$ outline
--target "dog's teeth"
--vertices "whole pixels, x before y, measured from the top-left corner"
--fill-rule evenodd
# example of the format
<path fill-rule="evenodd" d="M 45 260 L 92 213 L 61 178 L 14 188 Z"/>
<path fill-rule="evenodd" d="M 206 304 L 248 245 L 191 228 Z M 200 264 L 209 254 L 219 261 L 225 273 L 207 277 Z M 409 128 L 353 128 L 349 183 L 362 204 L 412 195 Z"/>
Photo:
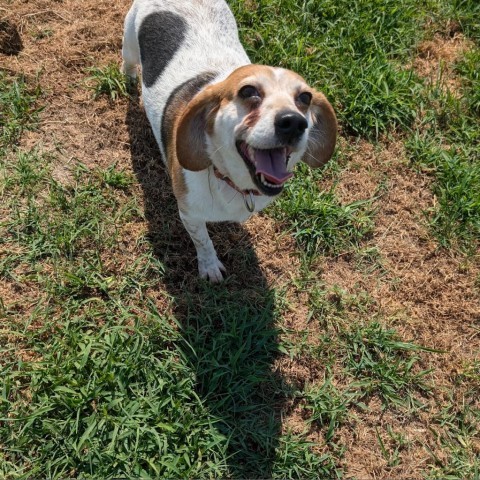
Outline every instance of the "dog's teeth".
<path fill-rule="evenodd" d="M 282 184 L 272 184 L 266 181 L 264 175 L 265 174 L 260 174 L 260 179 L 262 183 L 263 184 L 268 187 L 273 188 L 281 188 L 282 186 Z"/>

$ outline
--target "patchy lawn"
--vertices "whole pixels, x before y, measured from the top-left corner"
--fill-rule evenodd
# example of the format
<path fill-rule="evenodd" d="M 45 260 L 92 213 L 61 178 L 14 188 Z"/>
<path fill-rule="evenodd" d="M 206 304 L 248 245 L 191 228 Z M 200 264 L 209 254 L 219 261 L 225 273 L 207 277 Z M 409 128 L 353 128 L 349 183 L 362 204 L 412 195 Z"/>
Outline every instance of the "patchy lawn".
<path fill-rule="evenodd" d="M 130 1 L 18 0 L 0 9 L 0 476 L 7 479 L 80 477 L 213 478 L 478 479 L 480 472 L 480 119 L 479 78 L 480 4 L 474 0 L 397 0 L 230 1 L 251 60 L 295 69 L 329 97 L 340 119 L 340 137 L 335 157 L 321 173 L 301 166 L 280 200 L 244 225 L 212 225 L 211 234 L 229 274 L 222 286 L 211 286 L 198 279 L 194 249 L 177 216 L 176 205 L 137 91 L 129 91 L 119 70 L 123 20 Z"/>

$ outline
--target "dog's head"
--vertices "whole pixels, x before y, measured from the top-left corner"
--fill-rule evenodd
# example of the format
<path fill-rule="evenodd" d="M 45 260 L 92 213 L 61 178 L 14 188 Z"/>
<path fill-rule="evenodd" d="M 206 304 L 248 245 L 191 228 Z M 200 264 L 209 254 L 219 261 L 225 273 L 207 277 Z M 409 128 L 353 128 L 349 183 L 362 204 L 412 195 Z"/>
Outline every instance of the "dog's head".
<path fill-rule="evenodd" d="M 336 138 L 337 124 L 334 111 L 324 95 L 309 87 L 303 78 L 289 70 L 257 65 L 248 65 L 237 69 L 225 80 L 207 87 L 192 99 L 179 119 L 174 138 L 178 161 L 185 169 L 196 171 L 206 169 L 213 163 L 221 173 L 229 177 L 242 189 L 257 189 L 263 194 L 272 196 L 281 192 L 284 184 L 291 176 L 294 165 L 301 159 L 312 167 L 319 167 L 325 164 L 333 154 Z"/>

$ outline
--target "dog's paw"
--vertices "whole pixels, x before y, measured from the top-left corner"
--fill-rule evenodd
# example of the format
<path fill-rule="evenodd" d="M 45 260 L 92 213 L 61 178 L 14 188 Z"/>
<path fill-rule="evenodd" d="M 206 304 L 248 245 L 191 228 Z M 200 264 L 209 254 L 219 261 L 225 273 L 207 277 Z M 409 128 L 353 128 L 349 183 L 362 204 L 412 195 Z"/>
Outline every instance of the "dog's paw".
<path fill-rule="evenodd" d="M 209 280 L 212 283 L 218 283 L 223 281 L 223 276 L 222 272 L 226 274 L 226 270 L 224 266 L 216 256 L 208 258 L 198 259 L 199 273 L 201 278 Z"/>

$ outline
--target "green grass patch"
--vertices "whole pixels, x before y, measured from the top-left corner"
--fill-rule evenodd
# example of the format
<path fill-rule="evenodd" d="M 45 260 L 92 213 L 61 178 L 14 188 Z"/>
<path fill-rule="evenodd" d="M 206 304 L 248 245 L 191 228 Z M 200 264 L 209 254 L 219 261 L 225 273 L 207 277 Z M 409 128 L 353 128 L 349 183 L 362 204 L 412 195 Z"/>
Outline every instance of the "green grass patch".
<path fill-rule="evenodd" d="M 95 98 L 104 95 L 114 102 L 116 99 L 129 96 L 128 89 L 128 79 L 120 70 L 116 63 L 111 63 L 104 67 L 92 67 L 87 70 L 90 75 L 87 79 L 87 87 L 93 91 Z"/>
<path fill-rule="evenodd" d="M 23 77 L 9 78 L 6 73 L 0 70 L 0 154 L 5 147 L 18 141 L 23 131 L 35 128 L 38 120 L 38 114 L 42 109 L 35 104 L 41 94 L 41 90 L 38 84 L 32 85 L 27 82 Z"/>
<path fill-rule="evenodd" d="M 441 246 L 449 247 L 454 245 L 471 252 L 475 250 L 480 236 L 480 132 L 478 112 L 478 92 L 480 84 L 475 65 L 479 58 L 479 49 L 474 49 L 458 62 L 456 68 L 465 93 L 462 98 L 441 86 L 441 72 L 437 83 L 429 86 L 425 94 L 425 114 L 422 124 L 405 143 L 407 151 L 414 166 L 424 172 L 434 176 L 433 190 L 438 201 L 428 217 Z"/>
<path fill-rule="evenodd" d="M 450 28 L 458 29 L 463 32 L 466 36 L 478 43 L 480 40 L 480 23 L 478 19 L 480 16 L 480 4 L 475 0 L 436 0 L 432 3 L 436 13 L 436 23 L 444 22 L 448 23 Z"/>
<path fill-rule="evenodd" d="M 301 353 L 302 357 L 309 356 L 327 366 L 324 381 L 320 384 L 308 386 L 302 396 L 309 423 L 313 423 L 323 429 L 326 442 L 334 444 L 336 430 L 341 425 L 353 421 L 355 417 L 354 411 L 369 411 L 365 403 L 373 397 L 378 398 L 384 410 L 394 408 L 406 415 L 412 415 L 424 406 L 423 398 L 432 390 L 427 381 L 429 370 L 419 369 L 420 352 L 435 352 L 433 350 L 408 341 L 401 341 L 394 330 L 387 329 L 376 322 L 371 322 L 364 325 L 358 324 L 347 329 L 337 326 L 338 336 L 326 332 L 321 348 L 306 348 Z"/>
<path fill-rule="evenodd" d="M 91 171 L 83 165 L 78 165 L 74 168 L 72 184 L 64 185 L 53 179 L 50 174 L 52 167 L 47 157 L 35 151 L 18 153 L 18 163 L 11 161 L 4 163 L 4 182 L 1 190 L 4 201 L 10 204 L 10 216 L 0 223 L 5 235 L 2 242 L 12 242 L 28 251 L 29 262 L 46 257 L 87 255 L 113 245 L 117 237 L 119 222 L 127 220 L 137 213 L 134 198 L 124 203 L 116 190 L 123 190 L 131 181 L 123 172 L 114 172 L 111 167 L 104 171 Z"/>
<path fill-rule="evenodd" d="M 448 149 L 438 144 L 434 139 L 416 136 L 407 144 L 412 158 L 419 167 L 435 172 L 436 181 L 433 186 L 433 190 L 437 198 L 438 202 L 429 216 L 429 220 L 441 244 L 446 247 L 451 246 L 453 241 L 468 250 L 474 249 L 480 235 L 480 157 L 471 150 L 455 146 Z"/>
<path fill-rule="evenodd" d="M 287 479 L 297 479 L 310 478 L 313 472 L 320 478 L 335 480 L 343 478 L 343 469 L 336 464 L 336 460 L 331 454 L 327 453 L 319 455 L 312 452 L 312 448 L 319 446 L 312 442 L 307 442 L 302 436 L 289 433 L 280 439 L 280 445 L 278 449 L 277 458 L 275 463 L 274 474 L 272 478 L 280 480 Z"/>
<path fill-rule="evenodd" d="M 17 465 L 17 475 L 59 478 L 75 476 L 86 478 L 115 476 L 205 478 L 222 476 L 225 471 L 225 438 L 213 425 L 215 420 L 195 392 L 192 372 L 181 358 L 181 353 L 173 344 L 179 335 L 153 307 L 134 314 L 115 304 L 91 301 L 70 306 L 54 323 L 32 333 L 18 331 L 26 348 L 31 349 L 39 361 L 12 363 L 3 372 L 5 381 L 2 392 L 0 430 L 2 453 L 7 464 Z"/>
<path fill-rule="evenodd" d="M 464 99 L 472 112 L 480 116 L 480 73 L 479 69 L 480 59 L 480 47 L 473 50 L 468 52 L 467 52 L 461 60 L 457 62 L 456 69 L 457 72 L 461 77 L 463 84 L 464 92 Z"/>
<path fill-rule="evenodd" d="M 336 197 L 334 187 L 329 191 L 321 191 L 317 185 L 321 177 L 321 172 L 312 170 L 301 164 L 294 178 L 287 184 L 285 191 L 277 202 L 270 208 L 269 212 L 276 220 L 284 222 L 287 228 L 291 231 L 299 246 L 306 254 L 309 259 L 319 254 L 335 254 L 354 249 L 372 232 L 374 224 L 373 198 L 343 205 Z"/>
<path fill-rule="evenodd" d="M 410 71 L 405 70 L 402 64 L 421 34 L 421 26 L 425 20 L 417 1 L 407 0 L 400 4 L 394 0 L 356 1 L 339 0 L 297 2 L 290 0 L 277 0 L 268 2 L 229 1 L 240 23 L 242 36 L 248 52 L 254 62 L 274 65 L 292 69 L 300 73 L 314 86 L 325 92 L 333 103 L 344 129 L 354 134 L 375 138 L 380 134 L 399 127 L 409 127 L 416 116 L 417 106 L 416 97 L 420 87 L 419 79 Z"/>
<path fill-rule="evenodd" d="M 335 430 L 348 418 L 349 414 L 348 409 L 351 405 L 353 395 L 347 392 L 340 391 L 332 382 L 332 376 L 330 375 L 321 386 L 312 387 L 306 391 L 306 408 L 309 413 L 309 422 L 315 422 L 326 429 L 325 438 L 327 442 L 332 440 Z"/>
<path fill-rule="evenodd" d="M 357 325 L 341 335 L 346 349 L 345 365 L 347 374 L 353 377 L 354 381 L 350 388 L 358 389 L 358 401 L 374 394 L 378 396 L 382 402 L 384 408 L 393 405 L 411 410 L 418 408 L 421 404 L 417 399 L 417 393 L 427 392 L 430 388 L 425 382 L 425 377 L 430 371 L 415 368 L 419 360 L 418 355 L 411 355 L 412 352 L 430 352 L 435 351 L 410 342 L 401 341 L 394 330 L 384 328 L 379 323 L 373 322 L 363 327 Z"/>
<path fill-rule="evenodd" d="M 229 439 L 230 467 L 234 478 L 276 477 L 279 424 L 275 416 L 276 404 L 282 404 L 285 393 L 269 367 L 279 352 L 276 329 L 273 325 L 275 312 L 273 294 L 268 290 L 255 288 L 238 292 L 207 287 L 195 302 L 186 299 L 186 318 L 182 331 L 185 353 L 198 381 L 199 395 L 206 400 L 213 415 L 221 419 L 218 428 Z"/>
<path fill-rule="evenodd" d="M 457 406 L 453 403 L 445 406 L 438 415 L 432 428 L 441 446 L 448 454 L 445 459 L 441 459 L 431 452 L 433 458 L 436 464 L 427 477 L 430 480 L 450 479 L 455 480 L 475 480 L 479 478 L 480 472 L 480 460 L 478 454 L 478 432 L 480 428 L 480 410 L 472 405 L 470 401 L 463 405 Z"/>
<path fill-rule="evenodd" d="M 336 444 L 336 431 L 342 425 L 358 422 L 357 416 L 368 411 L 367 403 L 373 398 L 379 400 L 382 410 L 394 410 L 409 418 L 425 407 L 425 400 L 431 394 L 433 385 L 430 381 L 431 370 L 421 369 L 423 355 L 442 352 L 400 338 L 397 332 L 372 319 L 378 313 L 372 300 L 364 291 L 354 295 L 336 287 L 322 288 L 318 282 L 310 286 L 310 281 L 305 284 L 309 297 L 309 322 L 319 322 L 320 332 L 312 345 L 311 338 L 312 332 L 294 332 L 297 339 L 295 345 L 284 344 L 290 357 L 304 363 L 310 363 L 323 371 L 323 381 L 305 385 L 304 390 L 295 394 L 301 398 L 307 422 L 322 429 L 326 443 L 336 451 L 340 446 Z"/>

